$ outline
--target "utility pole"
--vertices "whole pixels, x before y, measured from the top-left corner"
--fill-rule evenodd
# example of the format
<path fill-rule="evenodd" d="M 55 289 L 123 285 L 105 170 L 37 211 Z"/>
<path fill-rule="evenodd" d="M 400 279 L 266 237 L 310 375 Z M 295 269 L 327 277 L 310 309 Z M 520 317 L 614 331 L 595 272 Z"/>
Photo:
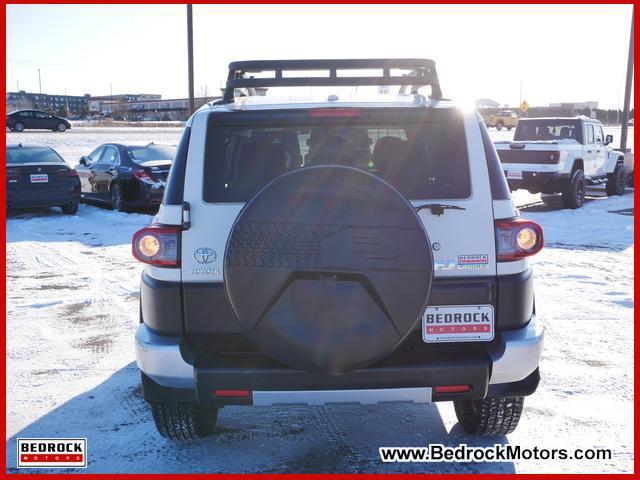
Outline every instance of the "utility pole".
<path fill-rule="evenodd" d="M 18 92 L 20 91 L 19 82 L 20 81 L 16 81 L 17 91 Z"/>
<path fill-rule="evenodd" d="M 109 113 L 112 113 L 114 108 L 113 103 L 113 96 L 112 83 L 110 83 L 110 104 Z"/>
<path fill-rule="evenodd" d="M 41 77 L 41 72 L 39 67 L 38 69 L 39 85 L 39 93 L 42 94 L 42 90 Z"/>
<path fill-rule="evenodd" d="M 520 88 L 519 103 L 521 106 L 522 102 L 522 95 L 523 87 L 523 83 L 521 80 L 520 84 Z"/>
<path fill-rule="evenodd" d="M 633 54 L 634 50 L 633 46 L 634 34 L 634 13 L 632 12 L 631 26 L 630 31 L 630 37 L 627 70 L 625 92 L 622 120 L 622 126 L 620 144 L 620 151 L 626 152 L 628 127 L 628 121 L 630 105 L 631 87 L 633 75 L 633 61 L 634 57 Z"/>
<path fill-rule="evenodd" d="M 192 5 L 187 3 L 187 23 L 188 57 L 188 79 L 189 101 L 189 115 L 193 114 L 195 108 L 194 99 L 194 76 L 193 53 L 193 24 Z"/>

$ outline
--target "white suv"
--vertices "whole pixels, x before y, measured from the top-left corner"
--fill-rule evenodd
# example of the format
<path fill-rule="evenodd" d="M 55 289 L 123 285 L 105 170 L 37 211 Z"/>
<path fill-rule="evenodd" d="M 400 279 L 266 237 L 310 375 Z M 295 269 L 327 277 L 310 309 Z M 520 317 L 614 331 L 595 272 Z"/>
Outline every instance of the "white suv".
<path fill-rule="evenodd" d="M 167 182 L 163 203 L 152 224 L 133 235 L 133 254 L 146 264 L 141 283 L 141 323 L 136 336 L 137 361 L 142 373 L 142 387 L 161 435 L 184 440 L 213 433 L 217 410 L 224 405 L 263 405 L 454 401 L 458 419 L 468 433 L 502 436 L 514 430 L 522 412 L 523 398 L 537 390 L 543 330 L 535 314 L 532 273 L 526 258 L 542 249 L 542 230 L 536 223 L 520 218 L 513 205 L 500 163 L 480 115 L 463 112 L 442 98 L 433 60 L 402 59 L 398 60 L 308 60 L 232 62 L 224 98 L 201 108 L 189 119 Z M 316 101 L 275 100 L 251 95 L 255 88 L 310 86 L 328 87 L 401 85 L 400 93 L 361 100 L 341 99 L 334 93 Z M 431 87 L 430 98 L 419 93 L 426 85 Z"/>
<path fill-rule="evenodd" d="M 605 136 L 601 122 L 584 116 L 577 117 L 539 118 L 524 118 L 518 122 L 512 142 L 504 141 L 495 143 L 511 190 L 526 189 L 533 193 L 542 193 L 544 201 L 557 193 L 561 193 L 563 205 L 567 208 L 580 208 L 584 203 L 587 185 L 606 184 L 605 190 L 608 195 L 624 195 L 628 179 L 624 153 L 612 147 L 613 135 Z"/>

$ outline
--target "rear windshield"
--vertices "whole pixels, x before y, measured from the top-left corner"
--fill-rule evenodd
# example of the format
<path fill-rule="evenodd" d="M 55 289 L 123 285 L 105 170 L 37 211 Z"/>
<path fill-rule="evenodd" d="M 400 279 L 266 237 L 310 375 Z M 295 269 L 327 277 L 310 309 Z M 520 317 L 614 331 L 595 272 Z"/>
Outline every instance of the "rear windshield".
<path fill-rule="evenodd" d="M 457 199 L 470 197 L 469 167 L 462 116 L 449 114 L 435 120 L 431 115 L 400 112 L 396 111 L 377 115 L 369 111 L 364 114 L 325 117 L 303 112 L 272 114 L 232 113 L 211 116 L 206 145 L 204 199 L 208 202 L 246 202 L 264 185 L 279 175 L 301 168 L 318 165 L 345 165 L 362 169 L 381 177 L 396 187 L 409 199 Z"/>
<path fill-rule="evenodd" d="M 549 141 L 572 140 L 582 144 L 582 131 L 580 127 L 580 122 L 576 120 L 560 120 L 552 119 L 550 120 L 520 120 L 517 125 L 514 135 L 514 141 Z"/>
<path fill-rule="evenodd" d="M 52 149 L 45 147 L 20 147 L 18 148 L 8 148 L 6 151 L 6 163 L 8 164 L 34 163 L 38 163 L 42 162 L 47 163 L 64 163 L 64 160 Z"/>
<path fill-rule="evenodd" d="M 148 161 L 163 160 L 171 160 L 175 157 L 176 147 L 169 146 L 152 145 L 154 146 L 143 146 L 139 147 L 135 146 L 131 146 L 127 148 L 129 154 L 132 160 L 137 163 L 143 163 Z"/>

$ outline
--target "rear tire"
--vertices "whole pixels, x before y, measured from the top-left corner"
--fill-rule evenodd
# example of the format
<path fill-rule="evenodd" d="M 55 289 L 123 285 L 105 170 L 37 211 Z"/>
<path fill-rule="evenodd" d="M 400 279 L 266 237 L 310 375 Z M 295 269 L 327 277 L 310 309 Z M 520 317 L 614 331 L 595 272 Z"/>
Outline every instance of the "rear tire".
<path fill-rule="evenodd" d="M 562 193 L 562 203 L 565 208 L 576 209 L 583 206 L 586 192 L 586 183 L 583 171 L 580 169 L 576 169 L 572 174 L 569 182 L 565 187 Z"/>
<path fill-rule="evenodd" d="M 69 215 L 76 215 L 78 211 L 79 206 L 79 202 L 74 200 L 71 204 L 67 204 L 60 207 L 63 213 Z"/>
<path fill-rule="evenodd" d="M 122 189 L 120 185 L 116 183 L 111 186 L 111 206 L 113 210 L 121 212 L 125 211 L 125 206 L 124 195 Z"/>
<path fill-rule="evenodd" d="M 627 175 L 626 168 L 622 165 L 617 165 L 613 173 L 607 175 L 606 192 L 608 196 L 619 195 L 624 195 L 626 191 Z"/>
<path fill-rule="evenodd" d="M 16 122 L 13 128 L 16 132 L 20 132 L 24 131 L 25 127 L 25 125 L 21 122 Z"/>
<path fill-rule="evenodd" d="M 191 440 L 205 437 L 212 434 L 214 430 L 217 418 L 218 410 L 215 406 L 211 406 L 198 404 L 176 404 L 151 404 L 151 408 L 154 421 L 156 427 L 161 436 L 174 440 Z"/>
<path fill-rule="evenodd" d="M 513 432 L 517 426 L 522 414 L 524 401 L 524 397 L 513 397 L 511 398 L 472 400 L 462 400 L 454 401 L 455 412 L 459 422 L 462 427 L 467 433 L 480 436 L 503 436 Z"/>

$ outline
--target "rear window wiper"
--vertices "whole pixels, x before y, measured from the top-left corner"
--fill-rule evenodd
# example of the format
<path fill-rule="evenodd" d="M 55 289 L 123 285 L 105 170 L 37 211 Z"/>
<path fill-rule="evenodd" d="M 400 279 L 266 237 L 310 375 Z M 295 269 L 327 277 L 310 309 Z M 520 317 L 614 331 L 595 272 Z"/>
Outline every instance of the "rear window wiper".
<path fill-rule="evenodd" d="M 454 205 L 441 204 L 437 203 L 431 203 L 429 204 L 425 204 L 414 207 L 416 212 L 425 209 L 430 209 L 432 214 L 439 216 L 444 214 L 445 210 L 466 210 L 466 208 Z"/>

